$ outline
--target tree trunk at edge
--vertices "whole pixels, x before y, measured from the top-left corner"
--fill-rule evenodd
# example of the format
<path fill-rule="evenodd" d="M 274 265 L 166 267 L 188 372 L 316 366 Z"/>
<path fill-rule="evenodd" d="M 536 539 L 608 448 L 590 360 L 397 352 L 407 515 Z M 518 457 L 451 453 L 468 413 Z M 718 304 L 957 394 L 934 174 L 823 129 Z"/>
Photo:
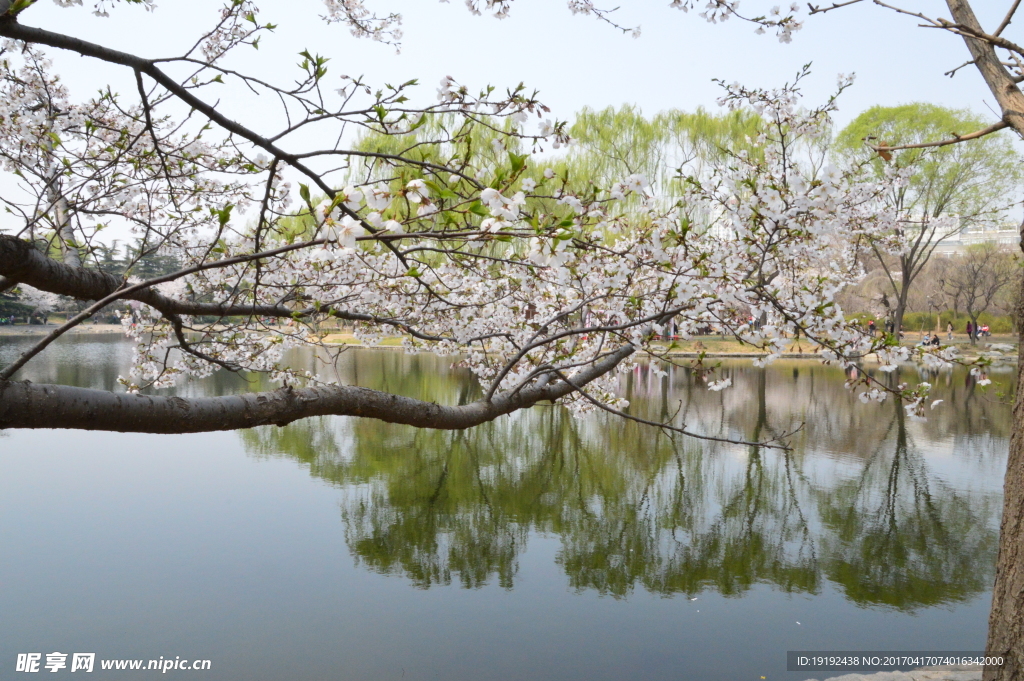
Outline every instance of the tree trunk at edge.
<path fill-rule="evenodd" d="M 1006 663 L 1002 669 L 987 669 L 983 677 L 984 681 L 1024 681 L 1024 391 L 1021 383 L 1024 366 L 1024 341 L 1018 346 L 1018 381 L 1013 412 L 1013 425 L 1004 484 L 1004 500 L 992 606 L 990 611 L 987 650 L 988 656 L 1004 656 Z M 1024 340 L 1024 281 L 1021 281 L 1022 297 L 1018 302 L 1017 316 L 1018 338 Z"/>

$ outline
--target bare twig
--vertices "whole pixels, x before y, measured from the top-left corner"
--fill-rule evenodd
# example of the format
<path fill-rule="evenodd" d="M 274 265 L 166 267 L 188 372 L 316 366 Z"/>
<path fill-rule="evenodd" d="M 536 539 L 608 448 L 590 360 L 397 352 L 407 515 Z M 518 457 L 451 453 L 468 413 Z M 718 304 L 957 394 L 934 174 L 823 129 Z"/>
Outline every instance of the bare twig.
<path fill-rule="evenodd" d="M 955 75 L 957 71 L 963 68 L 975 64 L 974 60 L 970 60 L 942 74 L 951 78 Z"/>
<path fill-rule="evenodd" d="M 1015 0 L 1004 19 L 992 35 L 999 36 L 1010 24 L 1015 13 L 1019 7 L 1021 0 Z"/>
<path fill-rule="evenodd" d="M 589 402 L 600 409 L 620 417 L 646 425 L 682 434 L 686 436 L 708 441 L 790 451 L 792 448 L 778 442 L 783 438 L 791 435 L 799 430 L 784 434 L 772 441 L 766 442 L 760 442 L 718 437 L 700 434 L 683 428 L 660 422 L 652 421 L 631 415 L 604 404 L 587 393 L 583 386 L 578 386 L 574 383 L 560 371 L 554 369 L 552 373 L 557 374 L 562 381 L 571 386 Z"/>
<path fill-rule="evenodd" d="M 848 0 L 847 2 L 835 3 L 828 7 L 816 6 L 808 2 L 809 15 L 824 13 L 847 6 L 862 2 L 864 0 Z"/>

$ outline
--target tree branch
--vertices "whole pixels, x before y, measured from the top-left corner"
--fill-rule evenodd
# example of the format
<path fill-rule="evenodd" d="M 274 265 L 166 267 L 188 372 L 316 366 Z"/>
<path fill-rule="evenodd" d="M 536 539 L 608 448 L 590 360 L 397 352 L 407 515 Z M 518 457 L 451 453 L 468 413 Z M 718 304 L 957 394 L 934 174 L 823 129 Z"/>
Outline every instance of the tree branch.
<path fill-rule="evenodd" d="M 156 66 L 156 61 L 112 49 L 73 37 L 18 23 L 15 16 L 5 15 L 0 17 L 0 36 L 31 43 L 44 45 L 70 51 L 111 63 L 126 66 L 138 72 L 146 74 L 176 97 L 227 131 L 244 139 L 290 165 L 315 183 L 319 189 L 332 198 L 337 194 L 325 181 L 321 176 L 306 166 L 294 155 L 287 152 L 259 134 L 222 114 L 212 105 L 198 98 L 187 88 L 178 83 Z M 352 218 L 359 220 L 363 227 L 371 234 L 378 231 L 363 221 L 357 214 L 342 205 L 340 209 Z"/>
<path fill-rule="evenodd" d="M 974 64 L 974 60 L 970 60 L 965 62 L 959 66 L 944 73 L 943 75 L 947 76 L 951 78 L 954 77 L 957 71 L 963 68 Z"/>
<path fill-rule="evenodd" d="M 815 6 L 808 2 L 809 15 L 824 13 L 847 6 L 862 2 L 864 0 L 848 0 L 847 2 L 835 3 L 828 7 Z"/>
<path fill-rule="evenodd" d="M 964 0 L 946 0 L 954 21 L 970 31 L 970 35 L 962 35 L 976 66 L 996 100 L 1002 113 L 1002 120 L 1019 133 L 1024 133 L 1024 95 L 1017 86 L 1017 82 L 1004 66 L 996 53 L 993 42 L 987 39 L 969 3 Z"/>
<path fill-rule="evenodd" d="M 101 300 L 120 290 L 119 299 L 135 300 L 149 305 L 161 311 L 174 314 L 217 315 L 227 316 L 253 314 L 265 314 L 269 316 L 281 316 L 282 306 L 244 306 L 234 310 L 232 305 L 189 302 L 168 298 L 152 288 L 156 284 L 174 280 L 191 273 L 220 268 L 266 258 L 324 243 L 324 240 L 297 243 L 262 252 L 209 262 L 133 285 L 122 291 L 124 280 L 117 276 L 97 270 L 71 267 L 48 257 L 26 241 L 10 235 L 0 235 L 0 276 L 41 290 L 84 300 Z M 294 310 L 288 310 L 286 315 L 291 315 Z"/>
<path fill-rule="evenodd" d="M 877 152 L 887 152 L 896 150 L 929 148 L 947 146 L 976 139 L 1000 131 L 1011 126 L 1004 121 L 1000 121 L 984 129 L 961 136 L 954 133 L 952 138 L 945 140 L 934 142 L 893 146 L 882 145 L 878 146 L 872 145 L 868 146 Z"/>
<path fill-rule="evenodd" d="M 992 35 L 995 36 L 999 36 L 1010 24 L 1015 13 L 1019 7 L 1021 0 L 1015 0 L 1004 19 Z"/>
<path fill-rule="evenodd" d="M 155 433 L 190 433 L 240 429 L 266 425 L 282 426 L 299 419 L 328 415 L 358 416 L 417 427 L 449 430 L 469 428 L 541 402 L 557 400 L 611 371 L 636 350 L 627 344 L 574 377 L 574 385 L 560 381 L 494 396 L 489 402 L 481 400 L 462 406 L 447 406 L 355 386 L 325 386 L 218 397 L 184 399 L 180 397 L 122 394 L 99 390 L 24 382 L 0 382 L 0 428 L 50 428 Z"/>
<path fill-rule="evenodd" d="M 781 439 L 795 433 L 788 433 L 774 440 L 765 442 L 719 437 L 700 434 L 688 430 L 684 427 L 678 427 L 666 423 L 653 421 L 634 416 L 604 404 L 587 393 L 583 386 L 573 385 L 586 400 L 598 408 L 612 414 L 641 424 L 674 432 L 690 437 L 707 441 L 789 451 L 793 448 L 781 443 Z M 558 370 L 551 370 L 554 374 L 558 375 L 563 381 L 571 383 L 573 382 Z"/>

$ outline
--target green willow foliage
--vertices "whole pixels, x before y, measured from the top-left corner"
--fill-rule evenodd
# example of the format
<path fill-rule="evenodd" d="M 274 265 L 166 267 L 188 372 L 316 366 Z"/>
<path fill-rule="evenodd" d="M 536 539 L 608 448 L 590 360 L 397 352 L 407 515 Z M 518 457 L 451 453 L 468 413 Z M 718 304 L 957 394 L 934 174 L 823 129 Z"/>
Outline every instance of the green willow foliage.
<path fill-rule="evenodd" d="M 589 179 L 597 184 L 608 185 L 634 173 L 644 175 L 654 186 L 671 191 L 678 183 L 680 175 L 704 175 L 710 168 L 726 162 L 731 155 L 741 151 L 757 154 L 757 148 L 748 142 L 758 134 L 763 121 L 754 113 L 744 110 L 718 114 L 699 108 L 692 113 L 673 109 L 647 118 L 638 107 L 625 105 L 617 109 L 611 107 L 598 111 L 586 108 L 579 113 L 569 133 L 575 142 L 562 163 L 567 173 Z"/>
<path fill-rule="evenodd" d="M 447 209 L 438 213 L 438 227 L 464 226 L 473 229 L 480 216 L 490 214 L 480 201 L 458 203 L 457 196 L 478 193 L 473 184 L 500 188 L 511 196 L 518 188 L 521 181 L 529 177 L 538 184 L 565 188 L 565 182 L 558 178 L 544 178 L 543 168 L 529 167 L 526 162 L 527 152 L 522 139 L 508 136 L 513 124 L 512 120 L 483 116 L 470 119 L 447 114 L 439 115 L 425 114 L 405 132 L 387 134 L 377 131 L 364 132 L 357 139 L 344 183 L 354 186 L 386 183 L 393 194 L 399 195 L 411 180 L 424 180 L 433 200 Z M 311 236 L 316 222 L 307 210 L 282 221 L 282 236 L 286 241 Z M 506 239 L 493 241 L 483 249 L 485 254 L 500 257 L 525 249 L 525 244 Z M 401 209 L 409 210 L 409 206 L 396 202 L 382 214 L 383 219 L 401 218 Z M 568 216 L 569 210 L 552 202 L 545 202 L 545 213 Z M 311 204 L 316 205 L 324 197 L 311 197 Z M 424 222 L 419 229 L 429 229 L 429 222 Z M 402 159 L 400 164 L 393 160 L 400 155 Z M 439 172 L 442 167 L 456 170 Z M 430 254 L 422 256 L 429 263 Z"/>
<path fill-rule="evenodd" d="M 980 130 L 992 124 L 968 110 L 948 108 L 932 104 L 917 102 L 894 107 L 875 106 L 862 113 L 835 137 L 835 157 L 842 163 L 868 163 L 880 177 L 888 166 L 913 170 L 908 184 L 890 197 L 894 205 L 910 214 L 937 217 L 943 215 L 960 215 L 962 227 L 999 220 L 1005 216 L 1005 208 L 1018 196 L 1022 175 L 1020 157 L 1013 147 L 1011 132 L 994 133 L 968 144 L 956 144 L 940 147 L 894 151 L 890 162 L 864 144 L 895 146 L 935 141 Z"/>
<path fill-rule="evenodd" d="M 609 186 L 635 174 L 643 175 L 658 190 L 669 189 L 668 195 L 674 194 L 681 175 L 702 175 L 737 152 L 757 153 L 757 148 L 748 141 L 756 135 L 763 122 L 755 113 L 743 110 L 715 115 L 699 107 L 694 113 L 672 110 L 647 118 L 638 107 L 625 105 L 617 109 L 610 107 L 600 111 L 584 108 L 568 131 L 572 142 L 566 151 L 552 150 L 549 166 L 565 190 L 583 196 L 590 194 L 595 186 Z M 389 178 L 386 161 L 382 164 L 379 156 L 401 152 L 419 162 L 442 164 L 456 160 L 474 172 L 476 179 L 489 186 L 496 186 L 509 177 L 508 169 L 517 167 L 515 156 L 524 152 L 522 140 L 502 138 L 496 131 L 508 132 L 510 121 L 499 123 L 484 116 L 474 123 L 448 116 L 427 116 L 413 132 L 404 135 L 364 134 L 356 144 L 357 151 L 369 155 L 362 164 L 350 169 L 349 182 L 358 183 Z M 517 176 L 543 183 L 545 167 L 527 166 L 521 168 Z M 402 176 L 393 178 L 397 185 L 413 179 L 436 179 L 427 169 L 417 175 L 404 168 Z M 495 148 L 495 141 L 500 138 L 512 147 Z"/>

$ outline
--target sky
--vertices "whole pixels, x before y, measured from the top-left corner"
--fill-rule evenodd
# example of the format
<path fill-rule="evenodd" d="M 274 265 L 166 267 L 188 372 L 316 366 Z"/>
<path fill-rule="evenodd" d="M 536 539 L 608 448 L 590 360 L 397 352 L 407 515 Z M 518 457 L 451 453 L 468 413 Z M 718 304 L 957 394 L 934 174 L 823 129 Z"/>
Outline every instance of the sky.
<path fill-rule="evenodd" d="M 978 74 L 969 66 L 952 79 L 942 75 L 968 59 L 962 39 L 939 30 L 916 27 L 919 21 L 866 2 L 808 18 L 802 9 L 805 25 L 790 44 L 781 44 L 772 34 L 754 35 L 755 26 L 735 19 L 714 26 L 696 15 L 669 8 L 669 0 L 623 0 L 614 17 L 622 25 L 642 27 L 640 38 L 628 37 L 592 17 L 572 15 L 564 0 L 514 0 L 509 19 L 472 15 L 461 0 L 366 0 L 375 11 L 403 13 L 405 34 L 400 54 L 390 46 L 352 37 L 344 27 L 324 25 L 322 0 L 262 0 L 261 18 L 279 25 L 274 34 L 264 37 L 258 51 L 245 47 L 228 64 L 276 83 L 293 81 L 303 48 L 330 57 L 330 77 L 363 75 L 373 85 L 420 79 L 413 103 L 433 104 L 438 81 L 448 75 L 475 91 L 488 83 L 503 89 L 522 83 L 537 90 L 556 118 L 569 121 L 579 109 L 636 104 L 648 115 L 667 109 L 715 108 L 721 89 L 712 79 L 758 87 L 777 87 L 790 80 L 803 64 L 813 63 L 813 74 L 803 85 L 807 104 L 819 104 L 835 91 L 837 74 L 856 73 L 856 84 L 842 96 L 836 121 L 841 127 L 869 106 L 924 101 L 971 110 L 994 121 L 992 98 Z M 92 16 L 90 0 L 82 7 L 60 9 L 50 0 L 42 0 L 23 13 L 20 21 L 150 58 L 181 55 L 214 20 L 221 3 L 214 0 L 159 0 L 153 13 L 136 6 L 115 6 L 108 19 Z M 51 50 L 57 69 L 76 97 L 86 97 L 108 84 L 129 96 L 135 93 L 134 77 L 126 69 Z M 269 98 L 237 97 L 224 95 L 217 106 L 259 132 L 271 133 L 280 121 Z M 975 0 L 979 17 L 986 26 L 998 23 L 1011 0 Z M 774 2 L 744 0 L 740 8 L 751 14 L 767 13 Z M 946 5 L 936 0 L 915 1 L 915 10 L 940 13 Z M 1005 35 L 1014 40 L 1015 25 Z"/>
<path fill-rule="evenodd" d="M 324 10 L 319 0 L 263 0 L 261 17 L 279 25 L 276 35 L 263 39 L 259 53 L 248 49 L 234 62 L 272 80 L 290 79 L 302 48 L 329 56 L 334 74 L 365 75 L 372 83 L 397 82 L 418 78 L 423 83 L 422 94 L 429 102 L 440 79 L 448 74 L 474 89 L 489 83 L 503 88 L 525 82 L 564 120 L 581 108 L 638 103 L 649 114 L 671 108 L 714 107 L 720 91 L 713 78 L 760 87 L 776 87 L 792 77 L 802 65 L 813 61 L 814 77 L 806 88 L 810 101 L 820 101 L 833 91 L 838 73 L 857 73 L 857 85 L 843 97 L 838 122 L 843 124 L 869 105 L 927 101 L 990 114 L 991 97 L 977 73 L 966 68 L 952 80 L 942 74 L 968 59 L 963 40 L 938 30 L 917 28 L 919 21 L 870 4 L 856 5 L 805 19 L 805 27 L 786 45 L 769 34 L 757 36 L 752 25 L 735 19 L 713 26 L 696 15 L 670 8 L 668 0 L 623 0 L 615 15 L 620 24 L 642 27 L 641 38 L 631 38 L 592 18 L 570 14 L 563 0 L 515 0 L 509 19 L 472 15 L 460 0 L 447 4 L 432 0 L 367 0 L 374 9 L 403 13 L 405 35 L 400 55 L 391 47 L 351 37 L 342 26 L 327 26 L 316 19 Z M 44 0 L 24 13 L 22 21 L 145 56 L 171 56 L 194 42 L 201 28 L 209 25 L 221 3 L 211 0 L 175 0 L 149 13 L 135 6 L 116 7 L 108 19 L 92 17 L 88 7 L 62 9 Z M 101 87 L 117 69 L 67 55 L 58 64 L 67 81 Z M 976 1 L 982 23 L 997 23 L 1008 0 Z M 751 13 L 766 12 L 775 3 L 745 0 L 740 7 Z M 944 2 L 913 2 L 942 10 Z"/>

